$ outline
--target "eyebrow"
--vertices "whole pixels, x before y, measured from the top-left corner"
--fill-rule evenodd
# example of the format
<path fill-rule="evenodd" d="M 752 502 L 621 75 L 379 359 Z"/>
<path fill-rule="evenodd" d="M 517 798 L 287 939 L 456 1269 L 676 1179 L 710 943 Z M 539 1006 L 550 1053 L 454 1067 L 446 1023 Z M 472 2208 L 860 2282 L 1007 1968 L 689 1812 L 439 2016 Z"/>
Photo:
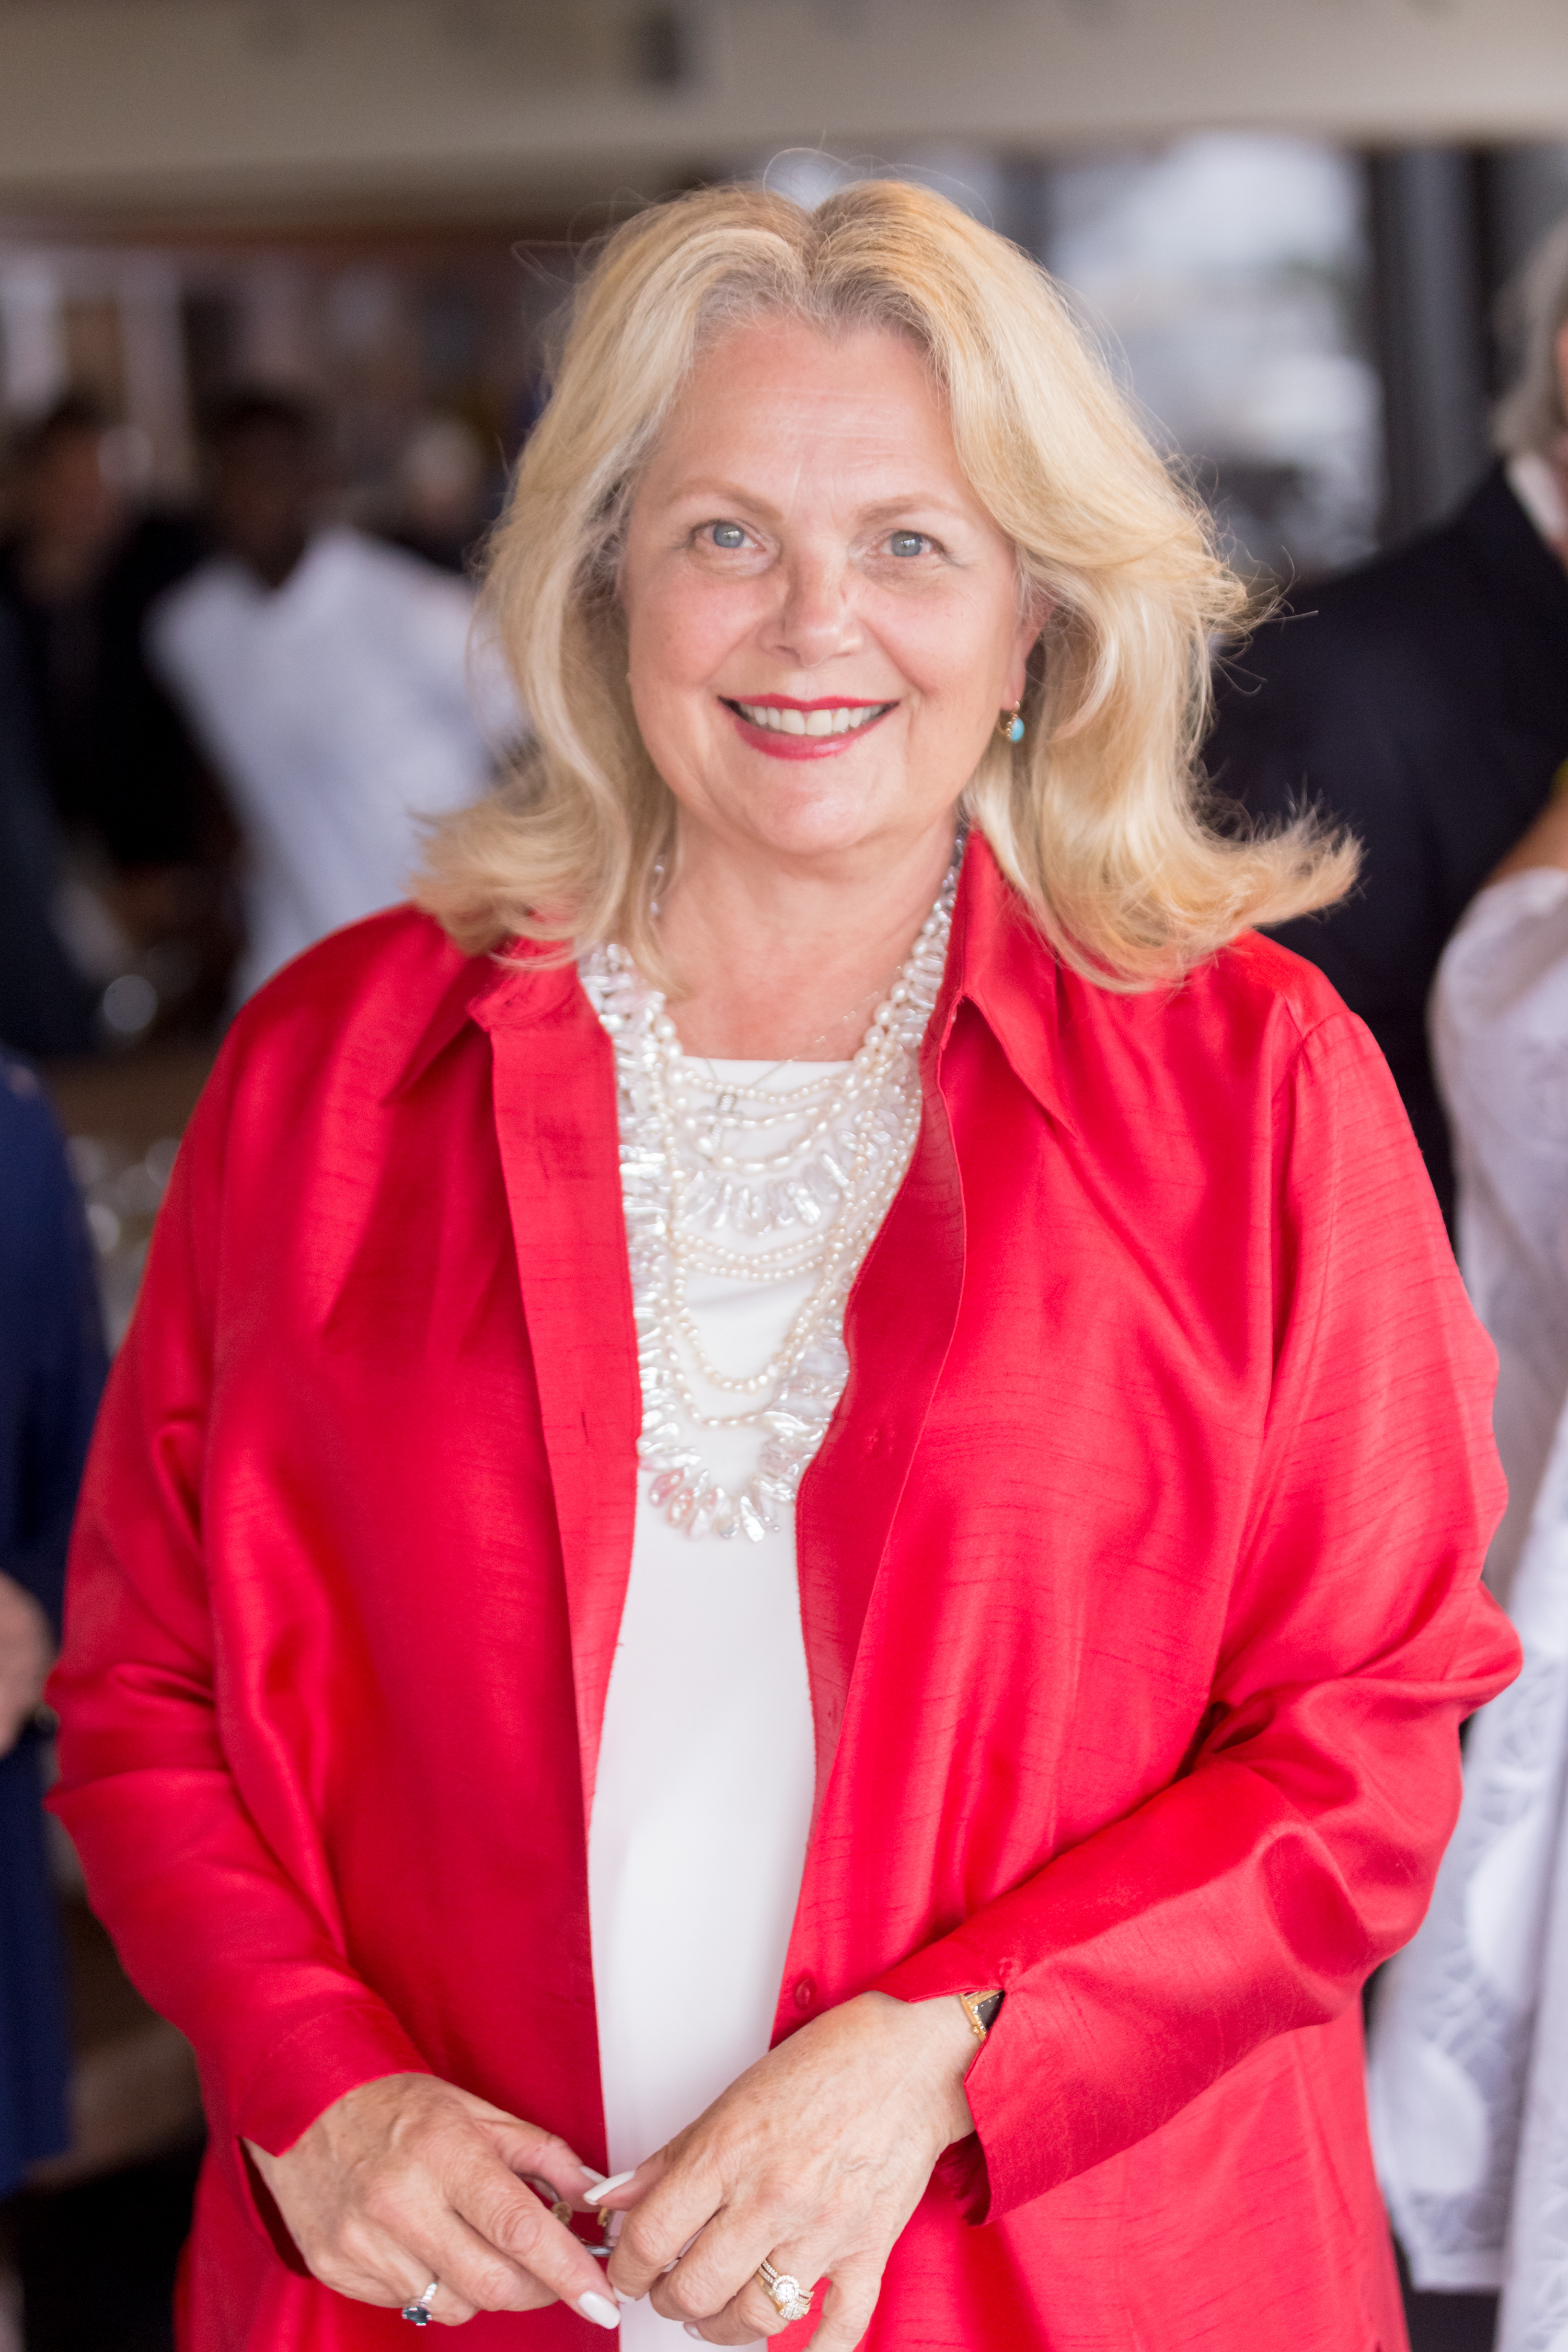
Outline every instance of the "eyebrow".
<path fill-rule="evenodd" d="M 879 499 L 858 510 L 861 520 L 869 521 L 892 518 L 915 509 L 972 520 L 975 512 L 935 492 L 912 490 L 889 499 Z M 700 479 L 678 487 L 665 501 L 670 506 L 699 499 L 728 502 L 776 519 L 779 511 L 756 493 L 727 481 Z"/>

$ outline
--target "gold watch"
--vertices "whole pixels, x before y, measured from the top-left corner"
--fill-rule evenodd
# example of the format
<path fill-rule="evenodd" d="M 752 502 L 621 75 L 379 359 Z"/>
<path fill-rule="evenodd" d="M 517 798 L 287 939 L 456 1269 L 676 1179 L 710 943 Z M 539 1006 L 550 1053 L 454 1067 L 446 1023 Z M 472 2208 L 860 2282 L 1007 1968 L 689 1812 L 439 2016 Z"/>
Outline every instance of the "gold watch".
<path fill-rule="evenodd" d="M 999 1990 L 962 1993 L 957 1995 L 976 2041 L 984 2042 L 1002 2005 L 1004 1995 Z"/>

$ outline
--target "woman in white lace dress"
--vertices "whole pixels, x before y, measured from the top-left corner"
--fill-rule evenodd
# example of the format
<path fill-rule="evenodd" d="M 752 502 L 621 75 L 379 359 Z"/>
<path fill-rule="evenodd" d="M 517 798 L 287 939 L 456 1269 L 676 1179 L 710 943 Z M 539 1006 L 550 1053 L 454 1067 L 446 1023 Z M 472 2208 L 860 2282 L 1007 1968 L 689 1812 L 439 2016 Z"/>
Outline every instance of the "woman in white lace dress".
<path fill-rule="evenodd" d="M 1502 2288 L 1498 2352 L 1568 2352 L 1568 796 L 1561 793 L 1474 903 L 1444 957 L 1433 1001 L 1433 1040 L 1460 1153 L 1460 1255 L 1471 1294 L 1500 1354 L 1495 1423 L 1511 1499 L 1489 1556 L 1489 1578 L 1510 1608 L 1526 1651 L 1523 1676 L 1476 1718 L 1468 1748 L 1463 1813 L 1423 1930 L 1388 1970 L 1373 2030 L 1371 2081 L 1374 2146 L 1386 2195 L 1418 2285 L 1447 2291 Z"/>

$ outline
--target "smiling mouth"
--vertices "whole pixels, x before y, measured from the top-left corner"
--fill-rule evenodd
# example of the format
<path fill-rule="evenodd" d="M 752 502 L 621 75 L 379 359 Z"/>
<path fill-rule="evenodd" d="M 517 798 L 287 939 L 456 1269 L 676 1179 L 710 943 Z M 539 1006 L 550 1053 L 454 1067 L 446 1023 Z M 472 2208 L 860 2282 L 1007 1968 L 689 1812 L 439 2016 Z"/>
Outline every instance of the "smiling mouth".
<path fill-rule="evenodd" d="M 753 726 L 786 735 L 816 737 L 840 736 L 859 731 L 881 718 L 895 706 L 892 702 L 813 707 L 749 702 L 720 697 L 731 710 Z"/>

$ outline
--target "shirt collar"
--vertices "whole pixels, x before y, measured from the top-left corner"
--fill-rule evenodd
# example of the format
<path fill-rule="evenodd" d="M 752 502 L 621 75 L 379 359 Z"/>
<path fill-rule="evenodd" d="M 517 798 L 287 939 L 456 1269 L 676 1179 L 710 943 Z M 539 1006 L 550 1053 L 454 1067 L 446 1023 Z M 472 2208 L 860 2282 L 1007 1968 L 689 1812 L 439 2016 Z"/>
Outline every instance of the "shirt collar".
<path fill-rule="evenodd" d="M 438 999 L 386 1092 L 389 1101 L 410 1090 L 471 1019 L 487 1027 L 499 1019 L 519 1024 L 542 1019 L 568 1001 L 577 983 L 574 965 L 568 963 L 530 969 L 550 948 L 531 940 L 515 940 L 498 954 L 464 956 Z"/>
<path fill-rule="evenodd" d="M 990 845 L 976 827 L 969 835 L 955 906 L 948 969 L 931 1034 L 932 1048 L 941 1058 L 961 1003 L 970 1003 L 985 1021 L 1014 1073 L 1049 1118 L 1072 1131 L 1059 1077 L 1059 1033 L 1071 1013 L 1070 991 L 1058 956 L 1031 921 L 1023 899 L 1004 877 Z"/>
<path fill-rule="evenodd" d="M 1568 503 L 1558 472 L 1543 456 L 1532 451 L 1519 454 L 1509 460 L 1505 468 L 1509 485 L 1542 539 L 1559 554 L 1568 543 Z"/>
<path fill-rule="evenodd" d="M 947 969 L 927 1045 L 941 1059 L 961 1003 L 972 1004 L 991 1029 L 1015 1075 L 1049 1117 L 1071 1131 L 1058 1077 L 1058 1040 L 1071 1005 L 1060 961 L 1031 922 L 1020 897 L 1005 879 L 988 843 L 976 828 L 970 833 L 956 895 Z M 578 987 L 573 963 L 538 965 L 547 947 L 517 939 L 500 956 L 466 956 L 453 974 L 389 1088 L 389 1098 L 410 1090 L 471 1018 L 482 1025 L 531 1024 L 563 1010 Z"/>

